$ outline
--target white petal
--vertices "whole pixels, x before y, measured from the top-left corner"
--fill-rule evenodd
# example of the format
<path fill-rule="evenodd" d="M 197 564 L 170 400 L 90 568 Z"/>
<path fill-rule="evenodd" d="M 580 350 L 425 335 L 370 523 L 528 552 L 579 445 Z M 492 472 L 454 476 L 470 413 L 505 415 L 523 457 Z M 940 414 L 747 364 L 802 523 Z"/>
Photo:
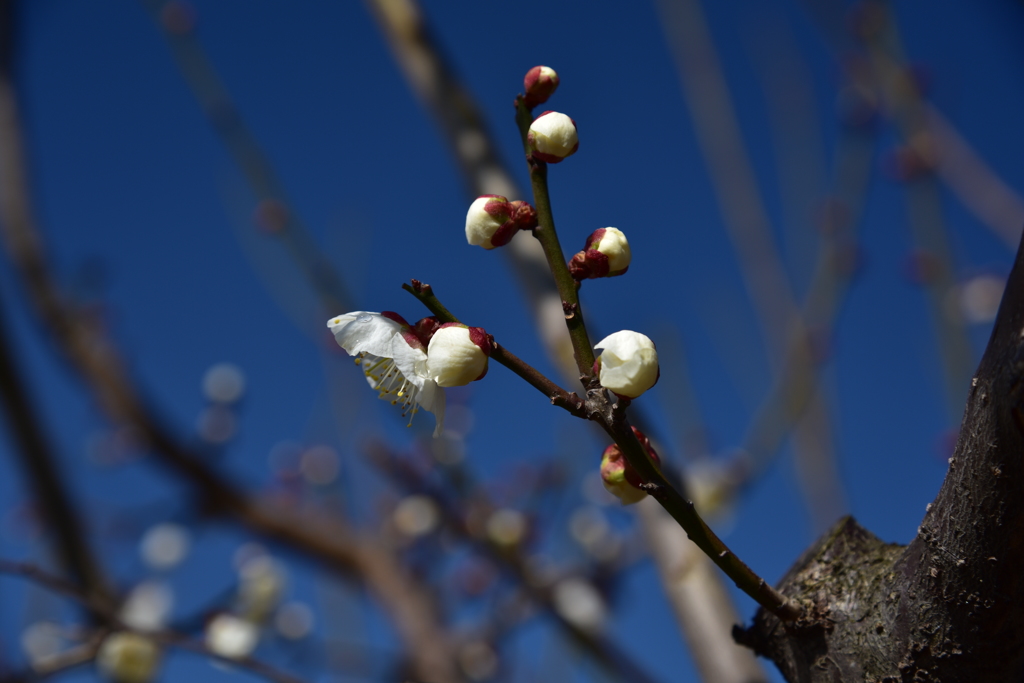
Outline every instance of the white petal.
<path fill-rule="evenodd" d="M 377 313 L 358 311 L 333 318 L 327 323 L 339 345 L 351 355 L 366 353 L 383 357 L 392 357 L 392 345 L 394 337 L 401 334 L 402 325 Z"/>

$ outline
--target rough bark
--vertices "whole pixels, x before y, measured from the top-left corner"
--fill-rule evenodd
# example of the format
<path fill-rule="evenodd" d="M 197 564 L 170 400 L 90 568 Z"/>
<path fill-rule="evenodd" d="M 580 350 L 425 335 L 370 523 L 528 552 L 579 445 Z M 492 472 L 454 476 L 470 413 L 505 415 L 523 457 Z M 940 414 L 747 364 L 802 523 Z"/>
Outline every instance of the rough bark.
<path fill-rule="evenodd" d="M 984 681 L 991 683 L 1024 681 L 1024 249 L 1019 249 L 987 348 L 971 386 L 955 452 L 943 485 L 909 546 L 887 545 L 846 517 L 802 556 L 778 586 L 782 593 L 805 604 L 806 618 L 788 626 L 761 609 L 749 629 L 735 629 L 736 640 L 775 662 L 789 682 L 878 682 Z"/>

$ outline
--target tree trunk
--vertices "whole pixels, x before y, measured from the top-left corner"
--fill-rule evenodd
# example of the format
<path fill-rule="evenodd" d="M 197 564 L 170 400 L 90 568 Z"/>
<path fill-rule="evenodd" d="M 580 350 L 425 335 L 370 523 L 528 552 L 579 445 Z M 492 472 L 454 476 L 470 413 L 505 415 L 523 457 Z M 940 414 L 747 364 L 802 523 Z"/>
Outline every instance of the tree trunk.
<path fill-rule="evenodd" d="M 915 539 L 907 546 L 886 544 L 846 517 L 799 559 L 777 588 L 805 604 L 806 616 L 795 624 L 785 624 L 761 609 L 749 629 L 735 628 L 736 640 L 775 662 L 789 682 L 981 682 L 1024 682 L 1024 314 L 1024 244 L 1010 275 L 987 349 L 973 380 L 956 448 L 941 490 L 929 507 Z"/>

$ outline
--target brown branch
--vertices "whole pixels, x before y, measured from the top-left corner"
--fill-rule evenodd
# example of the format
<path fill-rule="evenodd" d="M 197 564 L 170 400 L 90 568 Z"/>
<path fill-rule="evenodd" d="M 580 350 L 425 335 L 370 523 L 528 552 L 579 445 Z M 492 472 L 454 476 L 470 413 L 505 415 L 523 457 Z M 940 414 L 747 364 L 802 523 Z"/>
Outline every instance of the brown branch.
<path fill-rule="evenodd" d="M 491 357 L 514 372 L 547 397 L 553 405 L 563 408 L 575 416 L 585 418 L 584 403 L 580 397 L 563 389 L 537 370 L 500 345 L 495 342 Z M 460 322 L 439 300 L 433 292 L 432 287 L 417 280 L 412 280 L 411 284 L 403 284 L 402 288 L 412 294 L 442 322 Z"/>

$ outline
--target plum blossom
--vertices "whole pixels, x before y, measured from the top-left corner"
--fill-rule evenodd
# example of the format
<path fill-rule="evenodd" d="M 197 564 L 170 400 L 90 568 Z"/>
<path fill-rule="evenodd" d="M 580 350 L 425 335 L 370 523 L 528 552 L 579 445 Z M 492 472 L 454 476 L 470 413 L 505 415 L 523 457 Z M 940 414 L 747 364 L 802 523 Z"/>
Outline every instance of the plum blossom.
<path fill-rule="evenodd" d="M 595 349 L 603 349 L 602 353 L 595 362 L 595 372 L 598 372 L 600 383 L 615 394 L 629 398 L 636 398 L 652 387 L 657 381 L 660 375 L 657 352 L 654 344 L 647 336 L 633 331 L 623 330 L 608 336 L 595 345 Z"/>
<path fill-rule="evenodd" d="M 422 408 L 434 414 L 436 421 L 435 438 L 442 433 L 446 396 L 435 380 L 429 376 L 426 345 L 402 317 L 392 312 L 377 313 L 358 311 L 331 318 L 327 323 L 338 344 L 357 360 L 370 386 L 379 392 L 379 398 L 401 406 L 403 417 L 408 413 L 410 426 L 414 416 Z M 416 328 L 425 327 L 420 322 Z"/>

